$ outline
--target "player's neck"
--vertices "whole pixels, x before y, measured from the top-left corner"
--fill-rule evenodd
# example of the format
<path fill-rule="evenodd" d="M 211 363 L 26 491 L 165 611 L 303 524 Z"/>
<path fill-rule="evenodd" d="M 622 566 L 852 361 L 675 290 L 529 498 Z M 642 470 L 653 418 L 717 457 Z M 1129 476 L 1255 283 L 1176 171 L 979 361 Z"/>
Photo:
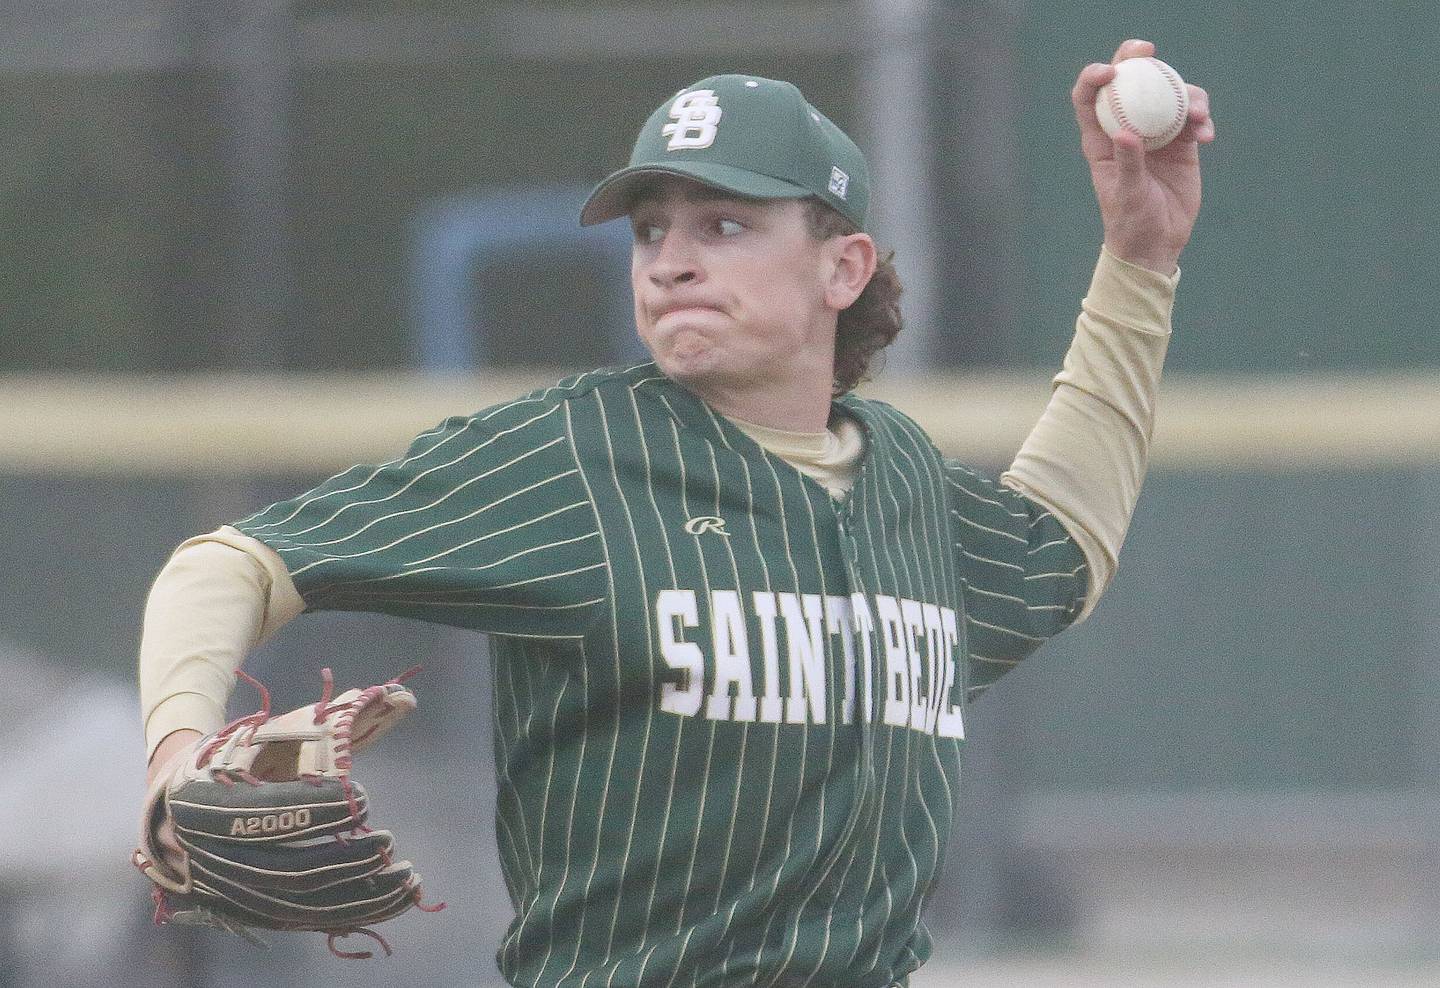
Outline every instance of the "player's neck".
<path fill-rule="evenodd" d="M 830 400 L 827 392 L 822 403 L 811 407 L 799 408 L 782 408 L 762 402 L 725 405 L 709 402 L 715 410 L 726 417 L 746 423 L 784 432 L 814 434 L 826 431 L 829 418 Z"/>
<path fill-rule="evenodd" d="M 824 387 L 811 380 L 797 386 L 735 389 L 708 382 L 684 382 L 688 389 L 717 412 L 727 417 L 767 428 L 791 432 L 817 433 L 826 431 L 830 413 L 831 390 L 827 379 L 821 377 Z"/>

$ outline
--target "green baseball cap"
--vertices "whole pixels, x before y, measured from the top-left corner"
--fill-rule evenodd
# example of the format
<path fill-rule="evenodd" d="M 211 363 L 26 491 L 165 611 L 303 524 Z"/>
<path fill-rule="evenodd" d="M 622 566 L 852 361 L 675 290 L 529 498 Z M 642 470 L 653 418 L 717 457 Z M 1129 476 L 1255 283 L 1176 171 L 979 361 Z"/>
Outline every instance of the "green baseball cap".
<path fill-rule="evenodd" d="M 862 152 L 842 130 L 810 104 L 793 84 L 761 77 L 729 74 L 707 77 L 679 91 L 651 114 L 637 137 L 628 166 L 608 176 L 595 187 L 581 212 L 581 225 L 590 225 L 627 215 L 638 186 L 657 175 L 677 175 L 748 198 L 819 198 L 864 230 L 869 194 L 868 169 Z"/>

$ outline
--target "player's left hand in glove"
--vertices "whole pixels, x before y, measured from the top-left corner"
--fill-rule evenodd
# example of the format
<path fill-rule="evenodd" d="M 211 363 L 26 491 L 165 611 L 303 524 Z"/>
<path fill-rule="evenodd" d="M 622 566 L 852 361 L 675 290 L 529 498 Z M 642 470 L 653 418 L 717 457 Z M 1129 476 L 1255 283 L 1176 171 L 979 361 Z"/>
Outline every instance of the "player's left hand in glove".
<path fill-rule="evenodd" d="M 444 907 L 421 905 L 420 877 L 409 862 L 395 858 L 391 832 L 369 828 L 367 793 L 351 777 L 352 755 L 375 741 L 417 706 L 414 694 L 398 681 L 345 692 L 331 700 L 332 682 L 327 668 L 321 701 L 272 718 L 265 688 L 241 673 L 261 691 L 262 709 L 194 742 L 173 756 L 151 783 L 134 862 L 155 885 L 156 921 L 218 927 L 259 943 L 253 928 L 326 932 L 332 951 L 343 957 L 370 957 L 371 953 L 336 950 L 335 938 L 358 932 L 372 937 L 390 954 L 385 940 L 366 928 L 416 906 L 430 912 Z M 182 854 L 167 853 L 158 835 L 170 827 Z"/>

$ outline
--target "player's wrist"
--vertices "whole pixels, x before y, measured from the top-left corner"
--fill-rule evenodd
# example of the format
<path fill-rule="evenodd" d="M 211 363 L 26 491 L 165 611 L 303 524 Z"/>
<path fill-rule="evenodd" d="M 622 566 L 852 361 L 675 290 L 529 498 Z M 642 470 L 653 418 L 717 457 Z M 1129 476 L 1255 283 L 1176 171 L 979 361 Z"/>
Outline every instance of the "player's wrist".
<path fill-rule="evenodd" d="M 147 781 L 153 781 L 155 777 L 174 757 L 178 752 L 193 745 L 195 741 L 203 736 L 202 732 L 192 729 L 177 729 L 164 737 L 156 747 L 147 764 Z"/>
<path fill-rule="evenodd" d="M 1107 237 L 1104 243 L 1105 248 L 1116 258 L 1129 264 L 1147 269 L 1168 278 L 1173 276 L 1178 269 L 1180 250 L 1168 249 L 1156 249 L 1150 246 L 1141 246 L 1125 242 L 1117 238 Z"/>

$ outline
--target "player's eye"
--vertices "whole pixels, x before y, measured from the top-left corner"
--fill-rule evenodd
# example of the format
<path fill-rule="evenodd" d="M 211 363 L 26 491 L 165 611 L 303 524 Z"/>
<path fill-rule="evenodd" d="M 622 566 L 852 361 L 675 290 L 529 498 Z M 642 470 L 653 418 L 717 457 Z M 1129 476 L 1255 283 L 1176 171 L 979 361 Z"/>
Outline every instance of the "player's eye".
<path fill-rule="evenodd" d="M 716 227 L 721 236 L 726 237 L 732 236 L 739 233 L 744 229 L 743 224 L 735 220 L 727 218 L 722 218 L 717 221 Z"/>
<path fill-rule="evenodd" d="M 634 237 L 637 244 L 653 245 L 663 237 L 663 230 L 658 226 L 651 223 L 637 222 L 634 226 Z"/>

